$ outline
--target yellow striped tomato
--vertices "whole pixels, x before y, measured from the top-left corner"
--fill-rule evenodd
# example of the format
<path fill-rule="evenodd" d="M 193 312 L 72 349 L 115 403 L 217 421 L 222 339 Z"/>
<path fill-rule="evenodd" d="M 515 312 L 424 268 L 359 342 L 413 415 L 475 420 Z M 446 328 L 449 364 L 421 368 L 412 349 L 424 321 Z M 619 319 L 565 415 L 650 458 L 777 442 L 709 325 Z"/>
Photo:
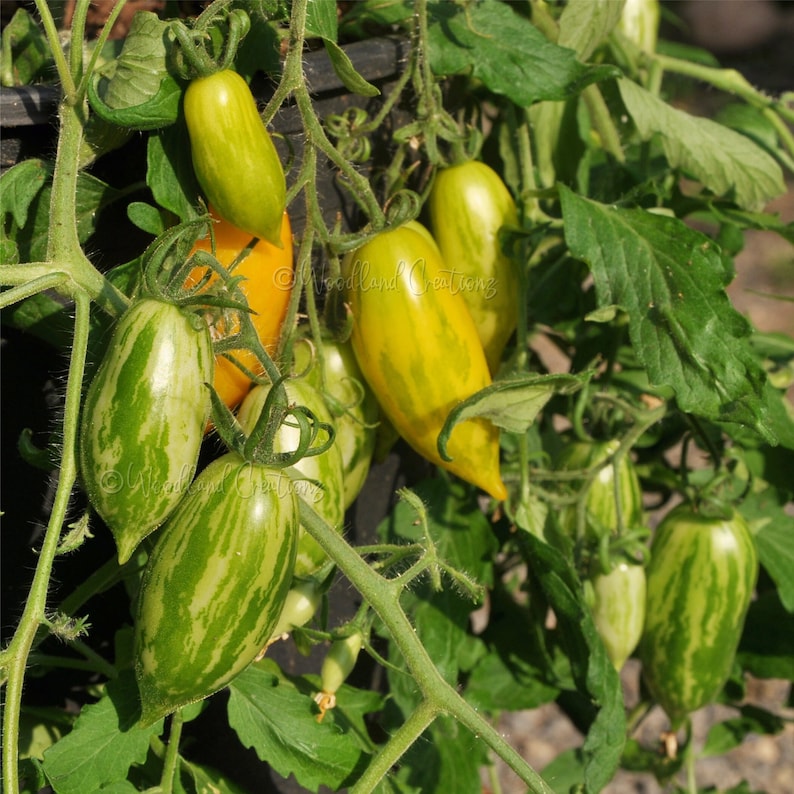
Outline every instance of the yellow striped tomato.
<path fill-rule="evenodd" d="M 506 498 L 506 489 L 500 475 L 498 429 L 485 419 L 477 418 L 458 423 L 452 431 L 447 449 L 452 461 L 442 460 L 437 447 L 439 434 L 452 408 L 492 382 L 474 322 L 461 295 L 449 289 L 438 249 L 424 234 L 407 225 L 381 232 L 345 259 L 343 273 L 353 320 L 351 341 L 360 369 L 375 394 L 387 418 L 406 441 L 425 458 L 500 499 Z"/>

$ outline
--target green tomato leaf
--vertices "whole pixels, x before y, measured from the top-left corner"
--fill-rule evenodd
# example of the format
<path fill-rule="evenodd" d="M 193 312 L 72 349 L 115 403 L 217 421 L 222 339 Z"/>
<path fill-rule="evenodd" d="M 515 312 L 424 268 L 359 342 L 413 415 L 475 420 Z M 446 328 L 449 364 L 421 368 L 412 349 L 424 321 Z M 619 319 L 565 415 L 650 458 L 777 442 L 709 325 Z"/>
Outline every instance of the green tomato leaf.
<path fill-rule="evenodd" d="M 672 107 L 645 89 L 626 79 L 620 79 L 618 83 L 622 98 L 643 140 L 647 141 L 658 134 L 667 159 L 672 167 L 684 170 L 717 195 L 731 197 L 742 209 L 759 210 L 772 199 L 783 194 L 786 190 L 781 168 L 773 158 L 747 137 L 709 119 L 692 116 L 684 111 Z"/>
<path fill-rule="evenodd" d="M 485 0 L 476 4 L 437 2 L 428 6 L 433 20 L 429 29 L 429 56 L 432 71 L 439 76 L 467 73 L 481 81 L 494 93 L 506 96 L 520 106 L 525 107 L 542 100 L 561 100 L 578 93 L 589 84 L 620 75 L 620 71 L 611 65 L 588 67 L 577 61 L 575 52 L 552 43 L 534 26 L 508 4 L 492 0 Z"/>
<path fill-rule="evenodd" d="M 136 201 L 129 204 L 127 208 L 127 215 L 131 222 L 138 228 L 156 237 L 162 234 L 166 231 L 166 226 L 165 221 L 159 209 L 145 202 Z"/>
<path fill-rule="evenodd" d="M 134 15 L 119 58 L 111 61 L 97 71 L 88 85 L 89 100 L 94 111 L 105 120 L 116 125 L 141 130 L 150 130 L 170 125 L 176 120 L 183 89 L 166 68 L 169 46 L 169 25 L 152 12 L 142 11 Z"/>
<path fill-rule="evenodd" d="M 760 562 L 777 586 L 780 599 L 787 611 L 794 613 L 794 518 L 785 512 L 785 501 L 782 503 L 774 489 L 769 488 L 759 494 L 752 494 L 742 502 L 740 510 L 753 529 Z"/>
<path fill-rule="evenodd" d="M 337 5 L 336 0 L 307 0 L 306 33 L 307 37 L 315 36 L 335 43 L 337 39 Z"/>
<path fill-rule="evenodd" d="M 197 207 L 200 190 L 193 167 L 186 128 L 181 118 L 177 123 L 149 136 L 147 146 L 147 183 L 157 204 L 176 215 L 180 221 L 187 221 L 199 216 Z"/>
<path fill-rule="evenodd" d="M 533 374 L 513 376 L 498 380 L 460 403 L 451 411 L 439 436 L 438 444 L 441 455 L 445 456 L 448 439 L 455 425 L 465 420 L 476 417 L 485 417 L 497 426 L 510 432 L 523 433 L 531 426 L 542 409 L 555 394 L 570 394 L 581 388 L 589 379 L 592 373 L 583 373 L 575 375 L 551 375 Z"/>
<path fill-rule="evenodd" d="M 619 209 L 583 199 L 561 185 L 560 189 L 565 225 L 565 237 L 572 254 L 589 265 L 594 277 L 597 302 L 600 307 L 618 305 L 628 314 L 630 340 L 653 386 L 668 385 L 674 389 L 680 409 L 705 418 L 748 425 L 772 444 L 780 440 L 773 426 L 771 394 L 767 391 L 766 376 L 749 342 L 751 329 L 746 319 L 734 309 L 724 289 L 725 267 L 713 241 L 676 219 L 636 209 Z"/>
<path fill-rule="evenodd" d="M 11 215 L 14 223 L 19 228 L 25 226 L 33 203 L 52 178 L 54 163 L 32 158 L 24 160 L 13 166 L 5 172 L 0 180 L 0 212 L 4 220 L 7 215 Z"/>
<path fill-rule="evenodd" d="M 325 48 L 337 75 L 347 89 L 352 93 L 367 97 L 373 97 L 380 95 L 380 90 L 361 76 L 356 70 L 346 52 L 334 42 L 328 39 L 323 39 Z"/>
<path fill-rule="evenodd" d="M 708 209 L 716 221 L 726 224 L 735 225 L 742 229 L 752 229 L 773 232 L 794 245 L 794 222 L 783 223 L 778 215 L 745 211 L 733 208 L 728 208 L 710 204 Z"/>
<path fill-rule="evenodd" d="M 210 767 L 203 766 L 180 758 L 180 768 L 182 779 L 182 785 L 186 794 L 249 794 L 246 790 L 227 779 L 225 775 Z"/>
<path fill-rule="evenodd" d="M 698 755 L 699 758 L 718 756 L 723 754 L 740 745 L 749 734 L 755 734 L 759 735 L 780 733 L 784 728 L 786 723 L 782 718 L 764 709 L 751 705 L 744 705 L 739 707 L 740 715 L 715 724 L 710 729 L 704 746 Z"/>
<path fill-rule="evenodd" d="M 548 647 L 549 634 L 545 629 L 546 609 L 534 609 L 531 597 L 527 606 L 519 605 L 512 595 L 497 585 L 491 596 L 489 623 L 481 636 L 489 652 L 480 659 L 469 675 L 464 693 L 465 699 L 478 709 L 492 713 L 536 708 L 555 699 L 559 693 L 562 685 L 557 669 L 557 658 L 553 648 Z"/>
<path fill-rule="evenodd" d="M 783 154 L 779 148 L 779 140 L 776 127 L 772 121 L 766 116 L 761 108 L 754 107 L 743 102 L 732 102 L 719 110 L 715 116 L 717 122 L 738 132 L 752 139 L 769 153 Z"/>
<path fill-rule="evenodd" d="M 71 304 L 64 298 L 54 291 L 39 292 L 24 301 L 3 309 L 3 322 L 13 327 L 23 330 L 56 347 L 68 349 L 72 342 L 73 326 L 70 315 L 72 311 Z"/>
<path fill-rule="evenodd" d="M 375 692 L 366 692 L 344 685 L 337 694 L 337 707 L 327 713 L 323 721 L 317 722 L 317 708 L 311 696 L 319 689 L 319 684 L 307 678 L 293 678 L 284 674 L 275 662 L 266 659 L 251 666 L 231 683 L 228 710 L 229 723 L 244 746 L 253 748 L 259 757 L 286 779 L 292 774 L 305 790 L 316 792 L 323 785 L 337 791 L 356 771 L 360 771 L 367 765 L 369 746 L 364 746 L 365 731 L 360 729 L 363 715 L 381 707 L 381 698 Z"/>
<path fill-rule="evenodd" d="M 579 59 L 585 62 L 597 47 L 609 34 L 617 24 L 621 17 L 625 0 L 575 0 L 565 6 L 559 20 L 559 34 L 557 45 L 575 50 Z"/>
<path fill-rule="evenodd" d="M 77 193 L 75 211 L 78 238 L 81 243 L 85 243 L 97 227 L 99 216 L 102 210 L 120 198 L 124 194 L 88 173 L 80 172 L 77 178 Z M 35 195 L 30 207 L 26 225 L 16 234 L 22 261 L 30 262 L 43 261 L 46 257 L 46 249 L 49 236 L 50 204 L 51 190 L 48 184 Z"/>
<path fill-rule="evenodd" d="M 46 70 L 53 63 L 46 37 L 32 16 L 24 8 L 17 8 L 12 18 L 6 25 L 2 33 L 2 48 L 0 52 L 0 85 L 7 87 L 29 85 L 46 76 Z"/>
<path fill-rule="evenodd" d="M 148 753 L 150 738 L 161 733 L 163 729 L 163 721 L 144 729 L 137 727 L 140 710 L 135 682 L 131 671 L 123 671 L 117 679 L 108 682 L 106 693 L 97 703 L 85 706 L 76 721 L 73 730 L 44 753 L 44 770 L 56 794 L 83 794 L 125 781 L 131 764 L 143 764 Z"/>

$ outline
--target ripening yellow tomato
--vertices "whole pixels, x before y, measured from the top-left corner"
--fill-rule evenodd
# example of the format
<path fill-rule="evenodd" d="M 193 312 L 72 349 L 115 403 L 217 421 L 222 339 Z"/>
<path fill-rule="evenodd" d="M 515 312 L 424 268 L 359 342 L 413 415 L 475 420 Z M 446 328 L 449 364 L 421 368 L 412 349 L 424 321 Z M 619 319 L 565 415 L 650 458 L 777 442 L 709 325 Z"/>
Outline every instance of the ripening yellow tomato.
<path fill-rule="evenodd" d="M 343 274 L 353 321 L 351 338 L 353 349 L 362 372 L 386 415 L 399 434 L 422 456 L 501 500 L 508 496 L 500 474 L 498 428 L 483 418 L 468 419 L 455 426 L 446 449 L 452 460 L 442 460 L 438 448 L 438 437 L 450 412 L 458 403 L 492 383 L 487 362 L 476 328 L 462 296 L 447 288 L 444 264 L 431 238 L 409 224 L 380 233 L 344 259 Z"/>

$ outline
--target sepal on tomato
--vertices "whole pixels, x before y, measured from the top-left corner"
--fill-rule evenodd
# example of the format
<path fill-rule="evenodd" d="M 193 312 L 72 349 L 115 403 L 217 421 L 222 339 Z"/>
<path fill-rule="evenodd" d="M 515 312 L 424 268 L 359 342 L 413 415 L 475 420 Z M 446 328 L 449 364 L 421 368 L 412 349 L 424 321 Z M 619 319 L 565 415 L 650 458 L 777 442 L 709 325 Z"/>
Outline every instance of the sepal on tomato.
<path fill-rule="evenodd" d="M 344 519 L 344 478 L 342 454 L 338 445 L 333 443 L 320 454 L 304 456 L 288 469 L 294 492 L 309 503 L 338 532 L 342 531 Z M 284 384 L 288 398 L 294 404 L 308 408 L 316 420 L 334 428 L 334 421 L 320 392 L 305 378 L 290 378 Z M 317 572 L 327 560 L 326 554 L 315 540 L 301 527 L 294 575 L 306 578 Z M 237 417 L 240 425 L 246 433 L 251 433 L 258 421 L 268 398 L 269 387 L 261 385 L 255 387 L 246 397 L 239 409 Z M 274 439 L 273 452 L 291 452 L 298 449 L 300 441 L 300 430 L 289 420 L 281 425 Z"/>

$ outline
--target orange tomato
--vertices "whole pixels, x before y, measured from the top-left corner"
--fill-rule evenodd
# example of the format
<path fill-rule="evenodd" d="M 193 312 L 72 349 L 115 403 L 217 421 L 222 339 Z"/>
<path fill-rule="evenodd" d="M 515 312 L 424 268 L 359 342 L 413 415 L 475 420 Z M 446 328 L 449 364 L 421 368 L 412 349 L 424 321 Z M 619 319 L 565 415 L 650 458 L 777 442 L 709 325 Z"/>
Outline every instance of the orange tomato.
<path fill-rule="evenodd" d="M 291 224 L 286 210 L 283 215 L 281 230 L 282 249 L 261 238 L 249 253 L 232 271 L 234 275 L 246 277 L 239 285 L 253 311 L 251 319 L 262 344 L 269 354 L 275 354 L 293 288 L 294 272 Z M 252 381 L 244 372 L 225 356 L 217 355 L 215 365 L 214 387 L 229 409 L 236 407 L 250 390 Z M 228 268 L 253 239 L 251 235 L 220 219 L 210 211 L 216 221 L 213 227 L 215 238 L 215 256 L 224 267 Z M 229 315 L 219 315 L 210 326 L 213 339 L 221 339 L 238 331 L 240 323 Z M 255 355 L 248 349 L 238 349 L 229 352 L 247 368 L 257 374 L 262 374 L 262 367 Z M 189 276 L 185 286 L 195 285 L 205 274 L 207 269 L 196 266 Z M 201 250 L 211 252 L 211 239 L 208 235 L 195 243 L 193 251 Z M 210 281 L 218 277 L 213 275 Z"/>

